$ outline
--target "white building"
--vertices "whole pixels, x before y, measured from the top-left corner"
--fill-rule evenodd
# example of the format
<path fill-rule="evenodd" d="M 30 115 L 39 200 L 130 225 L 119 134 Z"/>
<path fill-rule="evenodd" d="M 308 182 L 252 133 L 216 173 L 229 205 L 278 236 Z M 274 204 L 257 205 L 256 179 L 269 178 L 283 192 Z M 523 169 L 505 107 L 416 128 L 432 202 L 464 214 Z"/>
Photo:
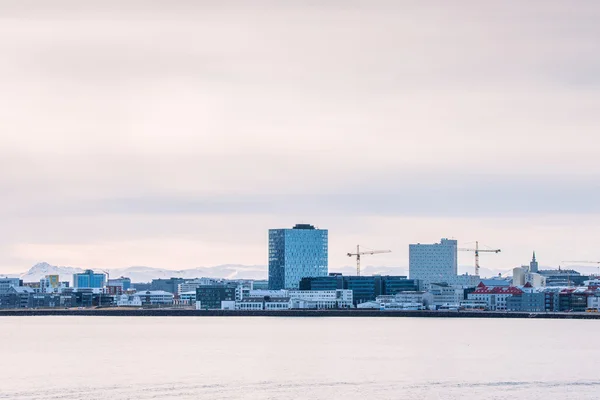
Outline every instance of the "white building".
<path fill-rule="evenodd" d="M 336 290 L 316 290 L 312 291 L 292 290 L 288 290 L 288 295 L 292 303 L 292 308 L 312 308 L 321 309 L 344 308 L 352 308 L 353 304 L 353 291 L 346 289 L 338 289 Z"/>
<path fill-rule="evenodd" d="M 428 306 L 434 303 L 434 298 L 433 294 L 426 292 L 420 292 L 411 291 L 407 292 L 403 292 L 397 293 L 394 297 L 394 302 L 402 304 L 422 304 L 420 305 Z"/>
<path fill-rule="evenodd" d="M 600 297 L 598 296 L 588 296 L 587 300 L 588 302 L 588 303 L 587 307 L 593 309 L 600 309 Z"/>
<path fill-rule="evenodd" d="M 174 295 L 168 292 L 158 290 L 160 291 L 145 291 L 139 292 L 134 295 L 140 298 L 142 305 L 173 305 Z"/>
<path fill-rule="evenodd" d="M 179 301 L 178 299 L 179 304 L 184 305 L 195 305 L 196 301 L 196 291 L 194 290 L 195 291 L 184 292 L 179 294 Z"/>
<path fill-rule="evenodd" d="M 537 288 L 546 286 L 546 277 L 538 273 L 532 272 L 529 271 L 529 266 L 524 266 L 520 267 L 513 268 L 513 277 L 512 286 L 523 286 L 528 283 L 532 286 Z"/>
<path fill-rule="evenodd" d="M 381 309 L 381 305 L 379 302 L 375 301 L 367 301 L 369 302 L 364 302 L 357 305 L 357 308 L 360 309 Z"/>
<path fill-rule="evenodd" d="M 217 283 L 217 281 L 213 279 L 207 278 L 199 278 L 201 279 L 196 279 L 185 282 L 177 285 L 177 293 L 179 294 L 194 291 L 199 287 L 205 285 L 213 285 Z"/>
<path fill-rule="evenodd" d="M 460 302 L 464 300 L 464 289 L 461 287 L 457 287 L 445 284 L 431 284 L 429 292 L 432 296 L 430 306 L 434 306 L 438 307 L 443 306 L 454 305 L 458 306 Z"/>
<path fill-rule="evenodd" d="M 136 295 L 132 295 L 122 294 L 124 295 L 117 296 L 116 299 L 116 305 L 118 306 L 122 306 L 141 307 L 142 305 L 142 301 L 140 297 Z"/>
<path fill-rule="evenodd" d="M 221 309 L 224 310 L 236 310 L 236 301 L 222 301 L 221 304 Z M 197 305 L 196 309 L 201 309 L 198 304 Z"/>
<path fill-rule="evenodd" d="M 266 290 L 260 289 L 262 290 L 250 290 L 245 297 L 256 298 L 262 298 L 267 296 L 270 297 L 288 297 L 288 291 L 283 289 L 281 290 Z"/>
<path fill-rule="evenodd" d="M 233 302 L 236 310 L 251 311 L 261 311 L 259 310 L 278 311 L 290 309 L 291 300 L 287 297 L 267 297 L 249 297 L 240 301 L 230 302 L 222 301 L 222 310 L 231 309 Z"/>
<path fill-rule="evenodd" d="M 440 243 L 430 244 L 409 244 L 409 271 L 410 279 L 420 279 L 426 290 L 431 283 L 454 283 L 457 278 L 457 241 L 443 238 Z"/>

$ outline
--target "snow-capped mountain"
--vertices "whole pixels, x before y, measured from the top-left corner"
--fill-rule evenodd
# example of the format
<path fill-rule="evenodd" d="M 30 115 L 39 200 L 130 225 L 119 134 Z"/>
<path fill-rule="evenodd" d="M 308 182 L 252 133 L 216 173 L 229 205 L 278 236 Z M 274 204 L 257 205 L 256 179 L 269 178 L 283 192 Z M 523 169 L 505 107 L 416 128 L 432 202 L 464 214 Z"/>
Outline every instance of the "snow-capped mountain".
<path fill-rule="evenodd" d="M 267 266 L 225 265 L 212 267 L 201 267 L 192 269 L 180 270 L 172 270 L 138 266 L 125 268 L 105 269 L 107 270 L 95 269 L 96 272 L 107 272 L 111 278 L 116 278 L 122 276 L 128 277 L 134 282 L 149 282 L 153 279 L 176 277 L 178 278 L 191 279 L 203 277 L 207 277 L 231 279 L 267 279 Z M 20 275 L 20 278 L 25 282 L 36 282 L 47 275 L 59 275 L 61 281 L 65 281 L 72 282 L 72 274 L 84 272 L 84 269 L 78 268 L 51 265 L 45 262 L 34 265 L 29 271 Z"/>
<path fill-rule="evenodd" d="M 61 281 L 67 281 L 72 282 L 72 274 L 83 272 L 83 269 L 78 268 L 55 266 L 50 264 L 46 262 L 42 262 L 35 265 L 28 271 L 20 275 L 20 279 L 21 279 L 25 282 L 39 282 L 40 279 L 47 275 L 59 275 Z"/>

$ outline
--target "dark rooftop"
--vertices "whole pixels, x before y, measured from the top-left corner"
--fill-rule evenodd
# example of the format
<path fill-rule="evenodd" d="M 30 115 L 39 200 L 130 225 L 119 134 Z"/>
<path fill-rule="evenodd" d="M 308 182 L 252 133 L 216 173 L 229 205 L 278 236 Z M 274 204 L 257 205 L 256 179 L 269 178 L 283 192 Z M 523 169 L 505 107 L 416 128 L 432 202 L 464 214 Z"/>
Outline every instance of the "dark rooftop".
<path fill-rule="evenodd" d="M 313 230 L 316 228 L 312 225 L 308 224 L 297 224 L 292 228 L 295 229 L 300 229 Z"/>

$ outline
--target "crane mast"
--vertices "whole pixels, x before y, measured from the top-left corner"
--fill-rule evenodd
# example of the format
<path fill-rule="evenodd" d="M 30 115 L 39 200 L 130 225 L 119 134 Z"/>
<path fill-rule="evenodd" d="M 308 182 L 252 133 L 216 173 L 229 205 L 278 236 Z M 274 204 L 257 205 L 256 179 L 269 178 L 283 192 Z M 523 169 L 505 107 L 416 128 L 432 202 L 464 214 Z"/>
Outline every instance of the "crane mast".
<path fill-rule="evenodd" d="M 457 250 L 462 251 L 467 251 L 474 252 L 475 254 L 475 275 L 477 275 L 478 276 L 480 272 L 479 255 L 480 252 L 483 252 L 498 253 L 502 251 L 499 249 L 480 249 L 479 246 L 478 241 L 475 242 L 475 247 L 474 249 L 470 248 L 460 248 Z"/>
<path fill-rule="evenodd" d="M 385 253 L 389 253 L 392 251 L 390 250 L 372 250 L 360 252 L 360 245 L 357 245 L 356 253 L 347 253 L 347 256 L 352 257 L 356 257 L 357 263 L 357 276 L 360 276 L 360 264 L 361 256 L 364 255 L 371 255 Z"/>

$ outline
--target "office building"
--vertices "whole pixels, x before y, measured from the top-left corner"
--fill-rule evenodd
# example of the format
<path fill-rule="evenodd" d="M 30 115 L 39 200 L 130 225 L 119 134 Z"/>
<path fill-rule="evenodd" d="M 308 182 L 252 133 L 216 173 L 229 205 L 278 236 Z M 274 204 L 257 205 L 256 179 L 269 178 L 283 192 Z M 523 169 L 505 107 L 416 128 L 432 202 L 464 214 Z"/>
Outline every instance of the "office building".
<path fill-rule="evenodd" d="M 430 283 L 448 283 L 453 284 L 457 278 L 457 241 L 443 238 L 440 243 L 428 244 L 409 244 L 409 275 L 411 279 L 416 279 L 422 282 L 425 288 L 429 288 Z"/>
<path fill-rule="evenodd" d="M 268 280 L 253 280 L 252 284 L 252 288 L 255 289 L 259 290 L 262 289 L 268 289 Z"/>
<path fill-rule="evenodd" d="M 109 279 L 108 282 L 107 286 L 118 287 L 120 287 L 122 292 L 126 291 L 132 288 L 131 281 L 131 279 L 127 277 L 119 277 L 121 278 Z"/>
<path fill-rule="evenodd" d="M 92 270 L 86 270 L 82 273 L 73 274 L 73 284 L 74 288 L 104 288 L 106 280 L 106 275 L 102 273 L 96 273 Z"/>
<path fill-rule="evenodd" d="M 418 280 L 408 279 L 404 276 L 382 276 L 378 275 L 372 276 L 344 276 L 340 274 L 330 274 L 329 276 L 323 277 L 317 277 L 303 278 L 300 283 L 300 289 L 317 291 L 343 289 L 352 290 L 353 294 L 353 303 L 356 305 L 366 302 L 373 301 L 379 296 L 384 295 L 394 295 L 398 293 L 409 291 L 416 291 L 420 290 L 420 284 Z"/>
<path fill-rule="evenodd" d="M 23 286 L 23 282 L 18 278 L 0 278 L 0 294 L 2 294 L 7 293 L 9 288 Z"/>
<path fill-rule="evenodd" d="M 186 282 L 186 279 L 180 278 L 176 278 L 172 277 L 168 279 L 153 279 L 150 286 L 150 291 L 165 291 L 174 294 L 178 294 L 178 285 Z M 137 290 L 142 290 L 142 285 L 134 284 Z"/>
<path fill-rule="evenodd" d="M 29 297 L 35 293 L 34 289 L 24 286 L 10 286 L 6 291 L 0 294 L 0 308 L 27 308 L 29 303 Z"/>
<path fill-rule="evenodd" d="M 212 285 L 220 283 L 217 280 L 208 278 L 199 278 L 201 279 L 188 280 L 183 283 L 177 284 L 177 293 L 180 295 L 187 292 L 195 292 L 198 287 L 205 285 Z"/>
<path fill-rule="evenodd" d="M 196 288 L 196 309 L 221 309 L 221 302 L 226 301 L 236 301 L 237 284 L 216 284 L 214 285 L 203 285 Z"/>
<path fill-rule="evenodd" d="M 428 305 L 434 306 L 437 308 L 450 305 L 459 306 L 462 301 L 465 300 L 464 293 L 464 289 L 443 283 L 431 283 L 430 286 L 429 292 L 432 296 L 432 303 Z"/>
<path fill-rule="evenodd" d="M 275 229 L 269 230 L 269 289 L 275 290 L 282 289 L 298 289 L 301 279 L 307 277 L 317 277 L 326 276 L 328 272 L 328 231 L 306 224 L 298 224 L 291 229 Z"/>
<path fill-rule="evenodd" d="M 530 291 L 525 291 L 520 294 L 514 294 L 506 299 L 506 311 L 525 312 L 540 312 L 551 311 L 546 309 L 546 296 L 544 292 Z M 532 287 L 531 285 L 527 284 L 527 287 Z"/>

